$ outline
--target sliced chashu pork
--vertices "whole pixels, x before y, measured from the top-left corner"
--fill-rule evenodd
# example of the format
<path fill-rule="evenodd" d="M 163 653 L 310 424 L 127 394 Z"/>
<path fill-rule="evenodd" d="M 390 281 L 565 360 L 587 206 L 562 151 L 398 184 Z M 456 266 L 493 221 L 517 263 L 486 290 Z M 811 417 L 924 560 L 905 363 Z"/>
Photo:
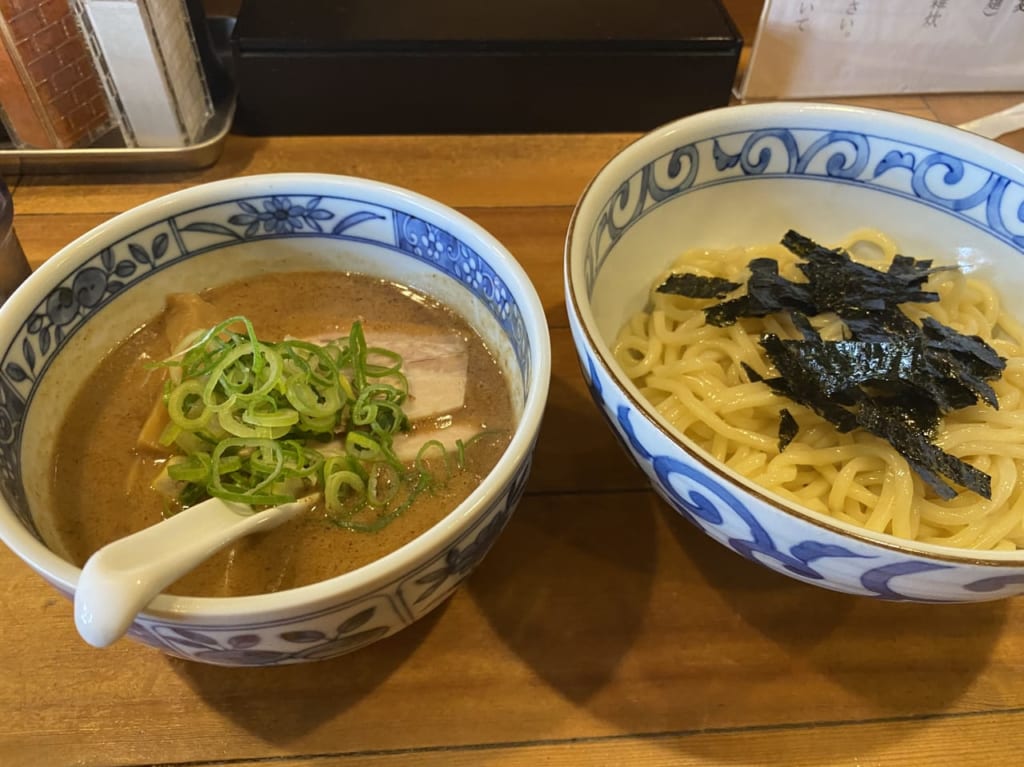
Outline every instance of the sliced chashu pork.
<path fill-rule="evenodd" d="M 456 334 L 439 332 L 420 326 L 410 324 L 404 327 L 388 330 L 364 328 L 367 346 L 386 349 L 400 355 L 403 362 L 402 369 L 408 381 L 409 396 L 402 409 L 411 422 L 448 415 L 460 409 L 464 405 L 468 372 L 468 347 L 465 339 Z M 314 343 L 324 344 L 337 339 L 337 335 L 325 334 L 304 339 Z"/>
<path fill-rule="evenodd" d="M 367 333 L 367 346 L 384 348 L 401 355 L 409 387 L 409 396 L 402 409 L 411 422 L 452 414 L 462 408 L 465 400 L 468 362 L 468 349 L 465 339 L 455 334 L 410 334 L 371 331 Z"/>
<path fill-rule="evenodd" d="M 401 356 L 409 388 L 409 396 L 403 408 L 411 423 L 451 414 L 461 409 L 465 401 L 468 361 L 468 348 L 465 340 L 456 334 L 433 331 L 424 327 L 410 324 L 406 327 L 388 330 L 366 330 L 367 346 L 391 350 Z M 222 312 L 196 294 L 173 294 L 168 297 L 165 316 L 165 332 L 170 350 L 180 350 L 199 330 L 212 327 L 223 319 Z M 158 442 L 169 420 L 163 401 L 158 399 L 140 432 L 137 444 L 140 449 L 161 454 L 169 452 Z M 339 336 L 326 334 L 305 339 L 323 345 Z"/>

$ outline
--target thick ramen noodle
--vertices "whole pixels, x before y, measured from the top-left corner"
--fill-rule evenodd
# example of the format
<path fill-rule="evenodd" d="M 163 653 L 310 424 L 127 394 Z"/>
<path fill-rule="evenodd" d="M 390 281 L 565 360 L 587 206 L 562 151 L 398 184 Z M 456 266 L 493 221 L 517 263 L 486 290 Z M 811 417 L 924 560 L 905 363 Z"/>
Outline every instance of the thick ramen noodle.
<path fill-rule="evenodd" d="M 261 340 L 332 339 L 347 335 L 353 323 L 359 320 L 370 345 L 405 350 L 403 368 L 409 380 L 410 398 L 404 410 L 413 428 L 395 440 L 396 452 L 427 440 L 471 442 L 474 435 L 487 435 L 465 447 L 463 470 L 452 472 L 381 529 L 369 533 L 345 528 L 320 505 L 273 530 L 244 538 L 203 563 L 168 589 L 170 593 L 197 596 L 237 596 L 277 591 L 313 583 L 364 566 L 409 542 L 440 521 L 480 484 L 507 446 L 515 425 L 512 404 L 505 378 L 481 339 L 460 316 L 429 298 L 401 286 L 360 275 L 337 273 L 264 274 L 200 294 L 172 297 L 165 312 L 145 325 L 98 363 L 73 402 L 58 437 L 52 512 L 61 549 L 78 565 L 105 544 L 156 523 L 168 513 L 168 500 L 155 490 L 169 456 L 150 449 L 161 431 L 147 436 L 147 427 L 163 390 L 166 370 L 149 364 L 169 357 L 172 339 L 238 315 L 248 316 Z"/>
<path fill-rule="evenodd" d="M 651 405 L 671 424 L 733 470 L 785 499 L 848 523 L 911 540 L 973 549 L 1012 550 L 1024 547 L 1024 330 L 1004 309 L 993 286 L 981 278 L 949 269 L 932 275 L 924 288 L 940 295 L 937 302 L 900 304 L 904 313 L 918 323 L 927 315 L 963 334 L 979 336 L 1007 361 L 1001 379 L 990 382 L 998 398 L 999 409 L 980 403 L 943 415 L 934 444 L 991 476 L 991 499 L 962 488 L 951 500 L 940 499 L 890 443 L 860 428 L 844 433 L 810 409 L 774 393 L 764 381 L 752 381 L 743 364 L 766 379 L 778 375 L 758 343 L 763 334 L 772 333 L 786 339 L 800 336 L 785 315 L 743 319 L 723 328 L 706 323 L 703 308 L 717 302 L 651 291 L 649 307 L 631 318 L 617 337 L 614 357 Z M 779 244 L 717 251 L 692 251 L 683 254 L 655 283 L 656 288 L 671 272 L 688 272 L 744 284 L 749 274 L 747 265 L 755 256 L 776 259 L 781 277 L 802 282 L 795 255 Z M 897 253 L 895 244 L 881 233 L 862 230 L 837 245 L 848 250 L 854 260 L 884 271 Z M 824 341 L 844 338 L 843 322 L 828 314 L 810 319 Z M 779 451 L 780 409 L 787 408 L 800 428 L 792 442 Z"/>

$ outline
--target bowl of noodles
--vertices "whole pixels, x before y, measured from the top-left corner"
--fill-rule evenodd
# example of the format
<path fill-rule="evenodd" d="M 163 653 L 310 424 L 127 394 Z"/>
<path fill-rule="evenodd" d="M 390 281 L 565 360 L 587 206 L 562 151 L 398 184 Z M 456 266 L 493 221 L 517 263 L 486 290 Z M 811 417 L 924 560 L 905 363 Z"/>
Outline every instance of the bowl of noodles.
<path fill-rule="evenodd" d="M 613 431 L 660 495 L 689 522 L 739 555 L 804 582 L 842 592 L 892 600 L 945 603 L 993 600 L 1024 592 L 1024 332 L 1016 299 L 1024 285 L 1024 155 L 961 130 L 891 113 L 837 105 L 776 103 L 723 108 L 681 119 L 642 137 L 610 160 L 588 185 L 574 211 L 565 246 L 565 291 L 572 335 L 591 395 Z"/>
<path fill-rule="evenodd" d="M 236 178 L 187 188 L 142 204 L 98 226 L 51 257 L 0 307 L 0 540 L 69 600 L 82 595 L 83 566 L 108 545 L 219 501 L 244 520 L 297 499 L 316 498 L 285 524 L 209 549 L 195 567 L 157 589 L 127 628 L 128 637 L 178 658 L 225 666 L 272 666 L 320 660 L 352 652 L 401 630 L 445 602 L 497 540 L 524 491 L 547 392 L 551 357 L 546 320 L 536 291 L 515 258 L 492 236 L 460 213 L 412 191 L 370 180 L 325 174 L 283 173 Z M 96 614 L 75 602 L 74 620 L 86 642 L 104 647 L 122 634 L 87 632 Z M 191 543 L 180 538 L 153 558 L 178 555 Z"/>

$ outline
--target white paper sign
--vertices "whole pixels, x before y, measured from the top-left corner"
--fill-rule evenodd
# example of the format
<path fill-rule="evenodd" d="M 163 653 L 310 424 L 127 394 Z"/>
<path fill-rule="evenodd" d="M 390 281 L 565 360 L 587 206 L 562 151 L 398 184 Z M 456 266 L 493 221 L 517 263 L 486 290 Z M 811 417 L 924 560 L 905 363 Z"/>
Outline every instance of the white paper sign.
<path fill-rule="evenodd" d="M 744 99 L 974 91 L 1024 91 L 1024 0 L 767 0 L 739 97 Z"/>

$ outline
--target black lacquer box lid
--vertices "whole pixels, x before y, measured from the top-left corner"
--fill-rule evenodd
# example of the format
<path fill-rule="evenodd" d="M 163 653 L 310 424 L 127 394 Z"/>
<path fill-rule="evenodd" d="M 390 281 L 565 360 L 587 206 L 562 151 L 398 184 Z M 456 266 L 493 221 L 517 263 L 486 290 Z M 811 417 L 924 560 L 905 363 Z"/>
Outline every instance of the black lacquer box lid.
<path fill-rule="evenodd" d="M 241 7 L 232 42 L 239 103 L 236 127 L 250 133 L 467 132 L 646 130 L 672 118 L 728 102 L 742 41 L 718 0 L 442 0 L 247 0 Z"/>

